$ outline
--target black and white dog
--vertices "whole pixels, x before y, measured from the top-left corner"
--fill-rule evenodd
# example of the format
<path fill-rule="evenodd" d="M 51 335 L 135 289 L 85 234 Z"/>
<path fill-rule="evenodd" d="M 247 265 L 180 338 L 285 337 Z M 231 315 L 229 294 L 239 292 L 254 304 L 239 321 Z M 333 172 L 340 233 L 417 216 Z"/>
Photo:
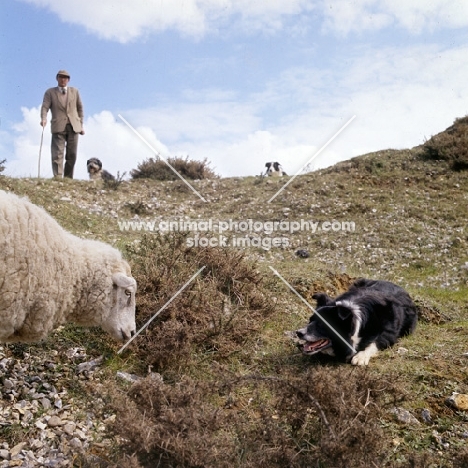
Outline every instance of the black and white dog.
<path fill-rule="evenodd" d="M 378 351 L 394 345 L 399 338 L 414 331 L 417 321 L 417 312 L 416 307 L 409 295 L 405 290 L 391 282 L 365 279 L 359 279 L 344 293 L 334 299 L 323 293 L 314 294 L 313 298 L 317 301 L 317 308 L 306 327 L 296 331 L 297 337 L 305 342 L 300 345 L 304 354 L 311 355 L 318 353 L 328 354 L 355 365 L 368 365 L 370 358 L 375 355 Z"/>
<path fill-rule="evenodd" d="M 284 175 L 287 175 L 285 171 L 283 169 L 280 163 L 276 162 L 268 162 L 265 164 L 266 170 L 265 175 L 272 176 L 278 176 L 280 177 Z"/>
<path fill-rule="evenodd" d="M 87 169 L 89 176 L 90 180 L 115 180 L 115 177 L 107 171 L 102 169 L 102 162 L 97 158 L 90 158 L 87 162 Z"/>

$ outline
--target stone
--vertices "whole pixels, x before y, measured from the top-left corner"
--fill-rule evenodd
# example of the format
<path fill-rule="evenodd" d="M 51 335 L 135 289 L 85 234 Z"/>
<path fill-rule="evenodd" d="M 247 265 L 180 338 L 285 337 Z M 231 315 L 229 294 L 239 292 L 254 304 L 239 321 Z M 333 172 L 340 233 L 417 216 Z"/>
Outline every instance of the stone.
<path fill-rule="evenodd" d="M 141 378 L 136 375 L 121 371 L 116 372 L 116 376 L 122 379 L 131 383 L 133 383 L 139 380 Z"/>
<path fill-rule="evenodd" d="M 103 361 L 103 356 L 99 356 L 99 357 L 90 361 L 82 363 L 77 366 L 77 373 L 79 374 L 85 372 L 89 372 L 95 370 Z"/>
<path fill-rule="evenodd" d="M 403 423 L 408 424 L 420 425 L 420 423 L 409 411 L 402 408 L 396 407 L 390 410 L 390 411 L 395 417 L 398 421 Z"/>
<path fill-rule="evenodd" d="M 44 423 L 40 421 L 37 421 L 35 424 L 35 425 L 38 429 L 43 430 L 47 427 L 47 424 Z"/>
<path fill-rule="evenodd" d="M 446 404 L 447 404 L 458 410 L 464 411 L 468 411 L 468 395 L 466 394 L 461 394 L 453 391 L 452 395 L 445 400 Z"/>
<path fill-rule="evenodd" d="M 13 447 L 10 451 L 10 456 L 13 457 L 19 454 L 27 444 L 26 442 L 21 442 Z"/>
<path fill-rule="evenodd" d="M 45 398 L 42 398 L 40 401 L 41 405 L 42 403 L 43 408 L 47 410 L 51 408 L 52 405 L 49 399 Z"/>
<path fill-rule="evenodd" d="M 72 438 L 69 443 L 70 443 L 70 446 L 75 449 L 80 449 L 84 446 L 83 445 L 81 441 L 81 440 L 75 437 L 76 438 Z"/>
<path fill-rule="evenodd" d="M 54 427 L 61 426 L 63 423 L 61 419 L 57 416 L 53 415 L 55 416 L 51 416 L 47 423 L 49 427 Z"/>
<path fill-rule="evenodd" d="M 63 427 L 64 433 L 65 431 L 68 435 L 72 435 L 74 432 L 76 428 L 76 424 L 72 422 L 67 422 Z"/>
<path fill-rule="evenodd" d="M 432 418 L 429 409 L 423 409 L 421 412 L 421 416 L 424 422 L 428 424 L 432 422 Z"/>
<path fill-rule="evenodd" d="M 303 258 L 309 258 L 310 255 L 308 251 L 304 249 L 300 249 L 295 252 L 295 253 L 298 257 Z"/>

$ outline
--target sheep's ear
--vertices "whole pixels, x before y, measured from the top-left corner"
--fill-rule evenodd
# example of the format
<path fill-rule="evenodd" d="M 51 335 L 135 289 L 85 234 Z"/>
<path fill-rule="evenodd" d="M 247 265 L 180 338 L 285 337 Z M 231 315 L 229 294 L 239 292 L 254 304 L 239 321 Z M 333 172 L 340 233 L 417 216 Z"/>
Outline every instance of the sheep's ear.
<path fill-rule="evenodd" d="M 332 302 L 334 302 L 332 300 L 327 294 L 323 293 L 317 293 L 313 295 L 312 298 L 316 300 L 317 304 L 317 307 L 320 307 L 328 305 Z"/>
<path fill-rule="evenodd" d="M 112 275 L 112 280 L 114 284 L 120 287 L 125 288 L 136 287 L 136 282 L 134 278 L 128 276 L 123 273 L 119 272 Z"/>
<path fill-rule="evenodd" d="M 128 262 L 124 260 L 123 259 L 122 263 L 124 267 L 126 275 L 129 276 L 131 276 L 131 268 Z"/>

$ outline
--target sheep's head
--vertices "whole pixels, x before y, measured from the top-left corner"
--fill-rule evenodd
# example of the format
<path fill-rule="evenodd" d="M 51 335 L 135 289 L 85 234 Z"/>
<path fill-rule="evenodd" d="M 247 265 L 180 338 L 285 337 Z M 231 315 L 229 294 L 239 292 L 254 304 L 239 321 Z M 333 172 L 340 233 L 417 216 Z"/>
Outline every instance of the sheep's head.
<path fill-rule="evenodd" d="M 125 341 L 135 334 L 136 329 L 135 316 L 135 295 L 137 287 L 136 282 L 134 278 L 120 272 L 113 274 L 112 279 L 113 285 L 111 310 L 108 316 L 102 324 L 102 328 L 118 340 Z"/>

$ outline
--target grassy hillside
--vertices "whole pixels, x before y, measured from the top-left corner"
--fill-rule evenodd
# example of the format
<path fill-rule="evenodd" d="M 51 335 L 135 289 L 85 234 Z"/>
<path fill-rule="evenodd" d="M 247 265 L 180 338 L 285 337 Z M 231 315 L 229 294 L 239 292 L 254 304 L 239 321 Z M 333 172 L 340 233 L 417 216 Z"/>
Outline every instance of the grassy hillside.
<path fill-rule="evenodd" d="M 468 421 L 466 412 L 449 407 L 445 401 L 453 392 L 468 393 L 467 360 L 468 235 L 466 231 L 468 172 L 455 170 L 451 161 L 428 158 L 424 146 L 410 150 L 387 150 L 355 158 L 327 169 L 298 177 L 268 203 L 290 178 L 279 179 L 254 177 L 204 180 L 190 182 L 205 202 L 181 182 L 138 180 L 123 182 L 116 191 L 88 182 L 0 178 L 0 189 L 18 193 L 45 207 L 64 227 L 81 236 L 107 241 L 125 251 L 139 285 L 137 326 L 143 325 L 200 267 L 206 267 L 194 281 L 120 356 L 115 352 L 120 348 L 102 333 L 66 327 L 38 346 L 4 346 L 4 354 L 43 356 L 58 350 L 55 360 L 66 369 L 60 382 L 83 413 L 92 410 L 97 425 L 104 425 L 95 442 L 76 454 L 74 466 L 195 467 L 345 467 L 468 466 Z M 358 276 L 394 281 L 408 290 L 420 307 L 420 320 L 416 333 L 373 359 L 367 369 L 302 356 L 286 332 L 304 326 L 311 312 L 272 271 L 272 267 L 313 305 L 312 294 L 320 290 L 336 295 Z M 200 228 L 211 220 L 211 227 L 225 222 L 226 231 L 164 233 L 144 230 L 143 224 L 122 231 L 122 222 L 197 222 Z M 73 346 L 83 347 L 90 358 L 105 354 L 103 366 L 85 378 L 77 378 L 65 352 Z M 27 425 L 0 426 L 0 434 L 11 445 L 27 439 Z M 394 415 L 395 407 L 409 411 L 418 422 L 400 422 Z M 132 385 L 115 376 L 119 370 L 141 377 Z M 204 242 L 219 242 L 222 234 L 227 247 L 205 247 Z M 301 258 L 294 253 L 299 249 L 308 250 L 309 258 Z M 249 224 L 263 230 L 241 230 Z M 96 411 L 97 394 L 102 403 Z"/>

